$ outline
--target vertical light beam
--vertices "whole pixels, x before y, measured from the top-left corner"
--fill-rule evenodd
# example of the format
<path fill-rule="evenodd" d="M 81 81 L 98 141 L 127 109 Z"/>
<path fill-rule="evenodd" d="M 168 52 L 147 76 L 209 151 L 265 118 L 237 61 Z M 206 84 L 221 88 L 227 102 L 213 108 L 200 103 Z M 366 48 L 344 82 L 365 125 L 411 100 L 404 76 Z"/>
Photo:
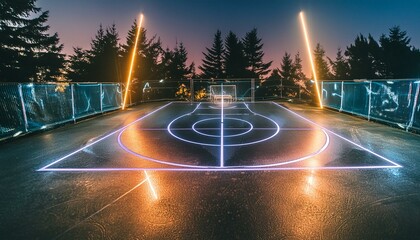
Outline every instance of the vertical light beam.
<path fill-rule="evenodd" d="M 319 88 L 318 83 L 314 62 L 312 57 L 312 53 L 308 36 L 307 31 L 304 15 L 303 11 L 301 11 L 300 14 L 300 18 L 304 35 L 308 53 L 311 65 L 312 71 L 314 78 L 316 89 L 317 94 L 320 106 L 320 108 L 323 108 L 323 106 Z"/>
<path fill-rule="evenodd" d="M 139 38 L 142 25 L 143 18 L 143 14 L 140 14 L 140 20 L 138 28 L 136 37 L 133 51 L 130 65 L 129 72 L 126 84 L 126 88 L 125 92 L 124 99 L 122 107 L 122 110 L 124 110 L 126 106 L 126 104 L 129 88 L 131 80 L 132 72 L 135 60 L 135 58 L 137 51 L 138 40 Z"/>

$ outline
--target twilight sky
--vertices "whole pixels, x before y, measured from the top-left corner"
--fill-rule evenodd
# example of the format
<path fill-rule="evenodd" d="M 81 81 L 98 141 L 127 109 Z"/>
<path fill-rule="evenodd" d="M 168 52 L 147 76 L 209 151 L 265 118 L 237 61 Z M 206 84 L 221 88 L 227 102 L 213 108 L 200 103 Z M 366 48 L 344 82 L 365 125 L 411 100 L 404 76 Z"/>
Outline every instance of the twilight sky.
<path fill-rule="evenodd" d="M 72 47 L 78 46 L 86 49 L 90 48 L 90 42 L 95 35 L 99 25 L 108 26 L 115 23 L 120 36 L 120 41 L 124 43 L 127 32 L 135 18 L 142 12 L 145 16 L 143 26 L 147 29 L 149 38 L 155 34 L 161 38 L 164 47 L 174 48 L 176 41 L 183 42 L 188 52 L 189 62 L 194 61 L 196 66 L 201 65 L 202 53 L 206 47 L 211 47 L 214 34 L 219 28 L 224 36 L 231 30 L 241 37 L 256 26 L 259 36 L 263 39 L 265 55 L 265 61 L 274 60 L 273 67 L 279 67 L 281 59 L 286 51 L 294 55 L 298 50 L 301 54 L 305 74 L 310 75 L 310 68 L 298 17 L 299 11 L 303 10 L 306 16 L 312 47 L 319 41 L 330 57 L 334 58 L 338 47 L 344 49 L 353 42 L 357 34 L 361 33 L 366 35 L 370 32 L 377 41 L 382 33 L 388 34 L 388 28 L 398 25 L 407 32 L 413 46 L 420 48 L 420 0 L 275 0 L 132 0 L 74 0 L 70 1 L 62 0 L 38 0 L 37 5 L 44 10 L 50 10 L 50 17 L 48 23 L 51 27 L 51 32 L 58 32 L 61 41 L 64 45 L 64 53 L 72 54 Z"/>

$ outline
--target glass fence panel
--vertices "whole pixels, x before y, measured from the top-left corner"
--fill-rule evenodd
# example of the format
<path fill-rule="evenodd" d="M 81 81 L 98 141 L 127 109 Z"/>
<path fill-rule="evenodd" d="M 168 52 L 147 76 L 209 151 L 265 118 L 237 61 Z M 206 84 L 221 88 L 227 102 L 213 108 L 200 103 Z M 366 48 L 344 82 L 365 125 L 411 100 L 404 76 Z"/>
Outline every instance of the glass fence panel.
<path fill-rule="evenodd" d="M 0 83 L 0 139 L 25 131 L 25 124 L 24 117 L 22 109 L 22 104 L 21 99 L 19 93 L 18 84 L 12 83 Z"/>
<path fill-rule="evenodd" d="M 370 82 L 343 82 L 343 92 L 342 96 L 343 98 L 342 111 L 344 111 L 355 114 L 360 115 L 367 117 L 369 113 L 369 94 Z"/>
<path fill-rule="evenodd" d="M 121 107 L 122 102 L 121 93 L 121 89 L 119 84 L 111 84 L 106 83 L 102 84 L 102 92 L 101 96 L 102 100 L 102 109 L 103 111 L 117 109 Z"/>
<path fill-rule="evenodd" d="M 121 85 L 116 83 L 93 84 L 81 83 L 24 83 L 20 84 L 16 83 L 0 83 L 0 139 L 4 139 L 25 132 L 29 132 L 41 129 L 57 124 L 73 120 L 93 114 L 120 108 L 122 96 Z"/>
<path fill-rule="evenodd" d="M 323 95 L 322 93 L 323 99 L 323 105 L 339 110 L 341 109 L 341 101 L 342 95 L 341 90 L 342 86 L 342 82 L 323 82 L 323 90 L 322 88 Z"/>
<path fill-rule="evenodd" d="M 413 81 L 393 81 L 372 81 L 371 99 L 371 118 L 377 119 L 399 124 L 405 126 L 409 123 L 410 114 L 412 110 L 413 98 L 412 87 Z"/>
<path fill-rule="evenodd" d="M 76 118 L 80 117 L 84 117 L 90 115 L 101 112 L 101 101 L 100 84 L 74 84 L 74 98 L 75 116 Z"/>
<path fill-rule="evenodd" d="M 402 128 L 407 129 L 413 128 L 420 129 L 420 102 L 419 104 L 420 81 L 416 80 L 367 80 L 363 81 L 323 81 L 323 104 L 328 107 L 363 116 L 377 120 L 394 124 Z M 340 103 L 342 95 L 344 100 Z M 342 88 L 339 87 L 343 84 Z"/>
<path fill-rule="evenodd" d="M 72 110 L 71 87 L 67 84 L 27 84 L 22 86 L 22 94 L 26 112 L 28 128 L 29 131 L 45 128 L 48 125 L 68 121 L 72 119 Z"/>

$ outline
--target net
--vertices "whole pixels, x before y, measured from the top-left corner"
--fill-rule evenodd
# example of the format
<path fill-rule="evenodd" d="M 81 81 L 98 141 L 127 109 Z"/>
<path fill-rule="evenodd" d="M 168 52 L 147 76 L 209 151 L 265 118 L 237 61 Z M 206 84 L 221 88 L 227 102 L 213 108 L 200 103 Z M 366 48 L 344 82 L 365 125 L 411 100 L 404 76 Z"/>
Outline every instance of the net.
<path fill-rule="evenodd" d="M 236 89 L 236 85 L 211 85 L 210 88 L 210 98 L 211 102 L 216 103 L 222 102 L 227 102 L 227 103 L 236 101 L 237 100 Z"/>

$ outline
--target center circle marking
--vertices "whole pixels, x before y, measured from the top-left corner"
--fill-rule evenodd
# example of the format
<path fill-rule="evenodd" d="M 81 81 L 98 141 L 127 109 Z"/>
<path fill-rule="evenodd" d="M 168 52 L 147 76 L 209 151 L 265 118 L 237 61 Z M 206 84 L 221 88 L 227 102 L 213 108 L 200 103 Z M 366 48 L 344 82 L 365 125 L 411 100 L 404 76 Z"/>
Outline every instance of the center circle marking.
<path fill-rule="evenodd" d="M 203 130 L 198 127 L 198 129 L 197 130 L 197 125 L 207 122 L 211 121 L 215 121 L 218 128 L 213 128 L 215 129 L 214 130 L 218 130 L 220 133 L 221 118 L 208 118 L 206 119 L 200 120 L 194 123 L 192 126 L 193 131 L 201 135 L 211 137 L 221 137 L 221 135 L 219 134 L 210 134 L 203 132 Z M 232 120 L 236 122 L 240 122 L 245 123 L 248 125 L 245 129 L 245 131 L 235 134 L 224 133 L 224 137 L 235 137 L 247 134 L 253 130 L 253 125 L 249 122 L 245 120 L 237 118 L 233 118 L 225 117 L 224 120 Z M 209 129 L 209 130 L 213 130 L 213 129 Z M 227 121 L 223 122 L 226 123 L 226 122 Z M 239 129 L 242 130 L 244 129 Z"/>

